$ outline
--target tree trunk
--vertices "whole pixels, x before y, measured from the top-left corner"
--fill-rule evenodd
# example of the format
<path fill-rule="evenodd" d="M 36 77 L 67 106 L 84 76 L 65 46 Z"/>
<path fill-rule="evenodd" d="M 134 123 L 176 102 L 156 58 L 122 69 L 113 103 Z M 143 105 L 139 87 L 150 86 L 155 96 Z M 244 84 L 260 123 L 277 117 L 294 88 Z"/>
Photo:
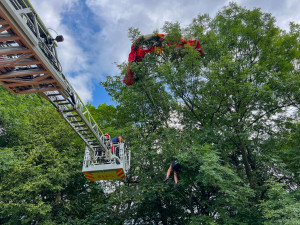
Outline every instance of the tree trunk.
<path fill-rule="evenodd" d="M 255 186 L 255 184 L 254 180 L 253 175 L 250 164 L 249 164 L 247 152 L 246 146 L 244 142 L 245 141 L 240 138 L 241 149 L 242 155 L 243 163 L 245 167 L 246 174 L 251 188 L 254 188 Z"/>

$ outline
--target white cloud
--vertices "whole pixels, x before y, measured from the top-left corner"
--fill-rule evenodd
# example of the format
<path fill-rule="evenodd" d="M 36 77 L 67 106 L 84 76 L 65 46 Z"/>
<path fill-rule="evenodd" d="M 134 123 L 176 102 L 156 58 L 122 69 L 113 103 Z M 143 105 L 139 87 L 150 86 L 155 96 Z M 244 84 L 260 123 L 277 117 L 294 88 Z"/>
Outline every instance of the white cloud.
<path fill-rule="evenodd" d="M 92 82 L 92 79 L 90 74 L 85 74 L 83 73 L 78 75 L 74 77 L 69 77 L 68 79 L 70 83 L 78 94 L 82 100 L 85 103 L 92 100 L 92 94 L 93 88 L 91 90 L 91 87 L 93 87 Z"/>
<path fill-rule="evenodd" d="M 61 34 L 63 34 L 64 38 L 64 42 L 60 43 L 58 43 L 58 47 L 57 49 L 58 53 L 58 57 L 63 67 L 63 71 L 68 77 L 68 74 L 72 73 L 76 73 L 85 70 L 86 72 L 87 68 L 87 61 L 88 57 L 87 55 L 88 53 L 84 51 L 80 45 L 68 32 L 63 32 L 62 30 Z M 67 27 L 65 30 L 68 31 Z M 64 25 L 61 26 L 64 27 Z"/>
<path fill-rule="evenodd" d="M 78 2 L 80 0 L 53 0 L 49 1 L 31 0 L 31 2 L 36 11 L 43 21 L 44 23 L 47 27 L 51 27 L 58 30 L 61 24 L 62 17 L 62 13 L 63 13 L 68 10 Z"/>
<path fill-rule="evenodd" d="M 236 0 L 237 3 L 244 7 L 246 7 L 250 9 L 255 8 L 260 8 L 264 12 L 271 13 L 276 19 L 276 24 L 283 29 L 288 30 L 289 27 L 289 23 L 292 21 L 298 23 L 300 23 L 300 18 L 299 14 L 300 8 L 300 4 L 299 0 L 267 0 L 263 1 L 259 0 Z"/>

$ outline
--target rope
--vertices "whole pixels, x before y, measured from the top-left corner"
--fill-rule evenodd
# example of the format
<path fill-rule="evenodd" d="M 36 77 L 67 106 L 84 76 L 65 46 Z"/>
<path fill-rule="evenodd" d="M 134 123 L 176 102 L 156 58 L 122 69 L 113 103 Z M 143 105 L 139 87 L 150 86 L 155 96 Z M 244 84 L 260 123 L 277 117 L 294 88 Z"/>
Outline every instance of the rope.
<path fill-rule="evenodd" d="M 179 191 L 177 188 L 175 190 L 179 193 L 186 202 L 188 206 L 189 207 L 190 207 L 190 203 L 184 195 L 180 192 Z"/>
<path fill-rule="evenodd" d="M 145 93 L 147 97 L 152 103 L 155 109 L 155 110 L 162 120 L 165 121 L 165 125 L 168 127 L 167 121 L 164 117 L 163 115 L 159 110 L 151 94 L 151 93 L 148 88 L 149 88 L 144 82 L 142 83 L 144 87 Z"/>

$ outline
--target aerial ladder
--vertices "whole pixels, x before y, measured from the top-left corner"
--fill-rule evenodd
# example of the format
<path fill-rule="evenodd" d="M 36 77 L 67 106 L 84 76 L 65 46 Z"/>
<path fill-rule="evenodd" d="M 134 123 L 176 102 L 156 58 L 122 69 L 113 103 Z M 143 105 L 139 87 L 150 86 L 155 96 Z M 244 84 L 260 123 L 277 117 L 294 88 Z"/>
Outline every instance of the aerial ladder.
<path fill-rule="evenodd" d="M 7 89 L 15 95 L 20 94 L 39 93 L 53 105 L 65 120 L 81 138 L 86 145 L 85 150 L 82 171 L 88 180 L 92 181 L 118 179 L 124 179 L 130 167 L 130 151 L 127 150 L 125 143 L 112 143 L 110 136 L 105 136 L 76 92 L 63 74 L 61 65 L 58 59 L 56 50 L 57 42 L 63 41 L 63 36 L 59 35 L 54 39 L 28 0 L 0 0 L 0 83 Z"/>

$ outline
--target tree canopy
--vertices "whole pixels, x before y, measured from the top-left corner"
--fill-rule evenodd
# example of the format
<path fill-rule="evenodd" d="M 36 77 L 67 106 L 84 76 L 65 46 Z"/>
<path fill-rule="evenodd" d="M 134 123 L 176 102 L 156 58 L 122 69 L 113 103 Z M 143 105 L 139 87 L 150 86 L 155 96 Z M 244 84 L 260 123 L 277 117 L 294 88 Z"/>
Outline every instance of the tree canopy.
<path fill-rule="evenodd" d="M 131 168 L 124 183 L 117 181 L 101 183 L 88 182 L 80 172 L 84 146 L 81 141 L 48 103 L 38 95 L 14 96 L 0 88 L 0 224 L 299 224 L 300 216 L 300 174 L 299 145 L 300 127 L 299 123 L 300 83 L 299 49 L 300 33 L 299 25 L 291 23 L 288 32 L 276 26 L 274 16 L 257 9 L 250 10 L 231 3 L 212 18 L 208 15 L 200 15 L 188 26 L 183 28 L 177 23 L 166 22 L 162 30 L 166 35 L 161 51 L 153 51 L 138 62 L 131 62 L 130 67 L 138 81 L 130 86 L 125 86 L 122 81 L 128 69 L 128 63 L 119 64 L 120 72 L 119 76 L 109 76 L 102 84 L 117 105 L 88 106 L 96 121 L 110 134 L 123 136 L 132 153 Z M 178 188 L 173 187 L 174 181 L 162 182 L 172 160 L 176 156 L 182 167 L 179 176 Z M 178 43 L 182 37 L 188 40 L 196 39 L 200 41 L 204 54 L 200 56 L 193 46 L 187 45 L 181 48 L 165 43 Z M 137 29 L 131 28 L 129 34 L 133 42 L 141 35 Z M 109 191 L 105 190 L 105 185 L 109 186 Z"/>

